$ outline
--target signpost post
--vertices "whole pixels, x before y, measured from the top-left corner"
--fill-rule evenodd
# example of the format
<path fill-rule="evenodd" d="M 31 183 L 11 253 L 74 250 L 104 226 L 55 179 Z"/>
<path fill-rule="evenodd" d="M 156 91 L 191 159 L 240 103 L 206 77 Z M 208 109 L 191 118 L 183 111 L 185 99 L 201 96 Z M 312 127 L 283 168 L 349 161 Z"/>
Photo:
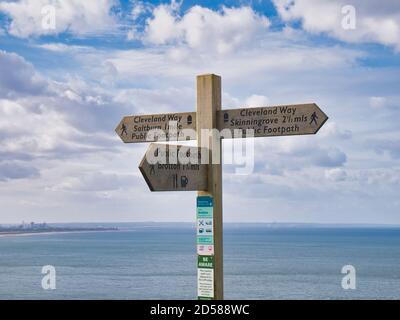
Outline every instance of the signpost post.
<path fill-rule="evenodd" d="M 223 287 L 223 266 L 222 161 L 221 138 L 227 136 L 218 134 L 223 130 L 227 131 L 232 138 L 237 138 L 236 131 L 245 133 L 249 129 L 256 137 L 316 134 L 328 119 L 326 115 L 315 103 L 305 104 L 221 110 L 221 78 L 213 74 L 197 76 L 197 111 L 193 112 L 129 116 L 123 118 L 115 130 L 124 143 L 167 141 L 197 140 L 198 147 L 155 143 L 151 144 L 139 166 L 141 172 L 151 191 L 198 191 L 196 219 L 197 230 L 198 298 L 222 300 L 224 296 Z M 208 161 L 204 162 L 204 154 Z"/>
<path fill-rule="evenodd" d="M 215 253 L 215 229 L 214 200 L 212 196 L 206 196 L 197 196 L 197 211 L 196 215 L 197 235 L 197 249 L 198 263 L 197 267 L 198 277 L 198 299 L 202 300 L 223 299 L 223 297 L 218 297 L 216 287 L 218 281 L 222 281 L 216 276 Z M 220 255 L 222 260 L 222 251 Z"/>
<path fill-rule="evenodd" d="M 213 243 L 214 247 L 213 266 L 213 286 L 214 292 L 212 298 L 216 300 L 223 300 L 223 255 L 222 204 L 222 165 L 221 140 L 216 136 L 217 132 L 211 129 L 217 129 L 217 113 L 221 108 L 221 78 L 216 75 L 210 74 L 208 75 L 202 75 L 197 77 L 197 115 L 196 122 L 198 146 L 209 145 L 209 159 L 210 163 L 208 173 L 208 190 L 205 192 L 199 191 L 197 196 L 208 196 L 212 198 L 213 224 Z M 202 131 L 204 129 L 211 133 L 207 136 L 203 137 Z M 198 286 L 201 286 L 201 279 L 198 279 Z M 206 143 L 202 141 L 203 138 L 209 139 Z"/>

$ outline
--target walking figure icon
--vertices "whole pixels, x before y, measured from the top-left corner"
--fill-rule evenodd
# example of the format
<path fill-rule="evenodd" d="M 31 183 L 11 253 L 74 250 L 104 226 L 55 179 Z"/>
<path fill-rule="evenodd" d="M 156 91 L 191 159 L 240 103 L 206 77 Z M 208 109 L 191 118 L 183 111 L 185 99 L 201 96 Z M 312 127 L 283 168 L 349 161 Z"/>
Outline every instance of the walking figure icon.
<path fill-rule="evenodd" d="M 316 120 L 318 119 L 317 113 L 316 115 L 316 112 L 313 112 L 313 114 L 311 116 L 311 120 L 310 124 L 312 124 L 314 121 L 315 125 L 319 125 L 318 124 Z"/>
<path fill-rule="evenodd" d="M 126 136 L 127 134 L 127 129 L 125 124 L 123 123 L 121 127 L 121 136 L 125 134 Z"/>

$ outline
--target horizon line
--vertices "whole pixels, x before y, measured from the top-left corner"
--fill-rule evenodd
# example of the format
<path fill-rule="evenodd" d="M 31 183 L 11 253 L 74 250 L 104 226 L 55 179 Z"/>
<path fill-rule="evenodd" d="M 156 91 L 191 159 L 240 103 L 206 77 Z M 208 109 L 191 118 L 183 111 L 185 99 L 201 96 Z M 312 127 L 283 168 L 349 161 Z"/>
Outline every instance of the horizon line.
<path fill-rule="evenodd" d="M 357 226 L 392 227 L 400 227 L 400 223 L 370 223 L 356 222 L 352 223 L 334 222 L 278 222 L 274 221 L 270 222 L 264 221 L 242 221 L 238 222 L 232 221 L 228 221 L 223 224 L 248 224 L 279 225 L 287 225 L 310 226 Z M 147 221 L 142 221 L 94 221 L 96 222 L 83 221 L 79 222 L 75 221 L 65 222 L 67 221 L 51 222 L 35 222 L 33 221 L 27 222 L 23 221 L 27 224 L 33 222 L 36 224 L 40 224 L 45 223 L 50 225 L 53 224 L 136 224 L 178 224 L 191 224 L 195 225 L 195 221 Z M 3 225 L 20 225 L 24 222 L 0 222 L 0 226 Z"/>

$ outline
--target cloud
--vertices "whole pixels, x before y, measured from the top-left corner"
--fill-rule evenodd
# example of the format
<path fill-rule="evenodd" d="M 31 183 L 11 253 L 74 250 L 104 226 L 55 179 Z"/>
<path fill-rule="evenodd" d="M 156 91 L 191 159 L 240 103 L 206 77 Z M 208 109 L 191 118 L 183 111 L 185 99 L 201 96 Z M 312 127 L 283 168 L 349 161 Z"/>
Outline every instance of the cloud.
<path fill-rule="evenodd" d="M 224 75 L 224 79 L 228 79 L 240 82 L 246 86 L 253 86 L 252 92 L 261 93 L 266 89 L 261 87 L 262 83 L 272 78 L 265 76 L 269 73 L 275 73 L 275 81 L 291 74 L 297 74 L 303 79 L 316 74 L 323 70 L 327 71 L 333 68 L 349 68 L 357 63 L 358 59 L 364 55 L 360 51 L 336 47 L 312 47 L 295 43 L 292 39 L 279 39 L 281 34 L 265 34 L 263 39 L 237 51 L 224 54 L 217 54 L 213 51 L 205 52 L 195 49 L 188 49 L 182 44 L 173 48 L 169 47 L 146 48 L 134 50 L 117 50 L 101 53 L 101 59 L 107 59 L 112 62 L 118 71 L 120 76 L 119 80 L 125 84 L 129 83 L 134 86 L 140 86 L 144 84 L 154 84 L 154 79 L 158 79 L 160 84 L 164 86 L 162 79 L 170 81 L 181 81 L 183 85 L 193 80 L 194 75 L 211 72 Z M 92 54 L 86 55 L 83 51 L 79 59 L 84 60 L 87 66 L 93 65 L 92 71 L 101 62 Z M 327 81 L 330 79 L 325 72 L 323 80 Z"/>
<path fill-rule="evenodd" d="M 183 112 L 193 111 L 195 108 L 193 100 L 194 100 L 194 89 L 185 87 L 180 88 L 172 87 L 162 89 L 152 89 L 136 88 L 119 90 L 113 99 L 116 102 L 127 106 L 131 106 L 134 108 L 135 112 L 145 114 L 145 113 L 164 112 L 185 111 Z"/>
<path fill-rule="evenodd" d="M 89 52 L 91 51 L 91 48 L 86 46 L 69 45 L 62 43 L 45 43 L 43 44 L 35 45 L 35 47 L 39 48 L 58 53 L 70 53 Z"/>
<path fill-rule="evenodd" d="M 0 162 L 0 181 L 6 181 L 11 180 L 31 178 L 35 178 L 39 177 L 40 174 L 38 169 L 32 166 L 24 164 L 19 164 L 15 162 Z"/>
<path fill-rule="evenodd" d="M 268 97 L 261 95 L 252 95 L 246 99 L 245 105 L 251 107 L 257 107 L 264 106 L 268 106 L 270 102 Z"/>
<path fill-rule="evenodd" d="M 347 174 L 345 170 L 341 168 L 332 168 L 334 169 L 329 169 L 325 171 L 325 174 L 326 178 L 331 180 L 335 182 L 343 181 L 346 180 Z"/>
<path fill-rule="evenodd" d="M 386 105 L 387 99 L 384 97 L 370 97 L 369 101 L 372 108 L 382 108 Z"/>
<path fill-rule="evenodd" d="M 26 160 L 42 158 L 59 159 L 76 156 L 78 154 L 95 153 L 107 150 L 111 151 L 114 137 L 109 135 L 119 120 L 118 114 L 113 114 L 113 110 L 105 107 L 110 99 L 106 93 L 83 82 L 70 77 L 67 82 L 55 82 L 45 78 L 36 71 L 34 67 L 17 54 L 0 51 L 0 66 L 4 73 L 0 73 L 0 161 L 14 159 Z"/>
<path fill-rule="evenodd" d="M 335 167 L 342 166 L 346 163 L 347 159 L 347 158 L 346 154 L 342 151 L 336 148 L 324 149 L 321 148 L 312 154 L 311 155 L 313 164 L 318 166 L 325 167 Z"/>
<path fill-rule="evenodd" d="M 325 171 L 327 176 L 335 177 L 339 177 L 341 181 L 345 181 L 349 183 L 353 184 L 353 189 L 356 185 L 365 192 L 375 197 L 377 192 L 384 191 L 388 195 L 392 194 L 396 194 L 397 190 L 400 185 L 400 171 L 396 168 L 375 168 L 363 169 L 355 168 L 350 170 L 348 169 L 338 168 Z"/>
<path fill-rule="evenodd" d="M 389 46 L 395 47 L 396 50 L 400 50 L 400 3 L 396 0 L 386 0 L 378 2 L 374 1 L 356 0 L 349 1 L 345 0 L 273 0 L 279 14 L 284 21 L 289 22 L 293 22 L 300 21 L 304 30 L 313 33 L 326 33 L 338 39 L 349 42 L 373 42 Z M 343 26 L 343 22 L 347 22 L 354 7 L 355 11 L 355 29 L 349 29 Z M 349 12 L 348 4 L 352 6 Z"/>
<path fill-rule="evenodd" d="M 11 22 L 8 27 L 8 31 L 11 35 L 22 38 L 27 38 L 31 36 L 36 36 L 57 34 L 67 32 L 77 35 L 86 35 L 96 33 L 103 33 L 116 28 L 116 22 L 111 13 L 112 7 L 116 4 L 116 0 L 100 0 L 92 1 L 70 0 L 22 0 L 14 2 L 6 2 L 2 1 L 0 4 L 0 11 L 6 14 L 11 18 Z M 55 7 L 55 28 L 43 28 L 43 22 L 47 19 L 49 12 L 45 9 L 49 6 Z"/>
<path fill-rule="evenodd" d="M 353 138 L 352 137 L 352 131 L 347 129 L 342 129 L 336 122 L 332 121 L 328 121 L 328 122 L 324 124 L 323 130 L 319 133 L 322 137 L 329 138 L 333 138 L 345 140 Z"/>
<path fill-rule="evenodd" d="M 84 192 L 90 192 L 113 191 L 123 189 L 132 185 L 134 181 L 133 175 L 124 175 L 112 173 L 92 172 L 91 173 L 87 173 L 76 176 L 72 176 L 64 178 L 64 180 L 50 188 L 53 191 Z"/>
<path fill-rule="evenodd" d="M 370 141 L 370 144 L 372 144 L 376 152 L 380 155 L 382 155 L 386 153 L 390 155 L 393 159 L 400 159 L 400 141 L 399 139 L 387 140 L 388 139 L 382 140 L 384 139 L 376 140 L 377 139 Z"/>
<path fill-rule="evenodd" d="M 276 144 L 278 155 L 287 159 L 281 163 L 282 165 L 286 164 L 287 168 L 294 168 L 298 169 L 302 167 L 318 166 L 319 167 L 339 167 L 344 165 L 347 160 L 347 156 L 345 152 L 333 146 L 320 146 L 317 142 L 307 138 L 302 140 L 299 136 L 297 139 L 284 139 L 280 141 L 278 140 Z"/>
<path fill-rule="evenodd" d="M 40 99 L 39 105 L 34 101 L 22 100 L 18 102 L 7 100 L 0 100 L 0 139 L 1 143 L 0 150 L 3 152 L 21 152 L 38 156 L 44 153 L 56 150 L 59 146 L 68 144 L 72 136 L 79 137 L 79 131 L 70 125 L 64 115 L 56 110 L 46 103 L 44 99 Z"/>
<path fill-rule="evenodd" d="M 33 94 L 33 95 L 41 93 L 46 90 L 47 84 L 34 69 L 34 67 L 23 58 L 15 53 L 10 53 L 0 50 L 0 97 L 11 97 L 17 94 L 22 94 L 26 95 Z"/>
<path fill-rule="evenodd" d="M 280 177 L 284 180 L 278 182 L 280 183 L 287 184 L 291 177 L 312 170 L 315 176 L 321 175 L 323 177 L 326 170 L 344 167 L 348 161 L 347 150 L 335 146 L 332 142 L 331 138 L 315 136 L 297 136 L 295 137 L 284 137 L 266 138 L 255 141 L 255 173 L 263 175 Z M 301 177 L 298 182 L 300 182 L 306 178 Z"/>
<path fill-rule="evenodd" d="M 103 83 L 107 85 L 114 85 L 114 83 L 118 76 L 118 71 L 114 64 L 110 61 L 106 61 L 102 63 L 103 72 L 103 76 L 101 80 L 102 82 Z"/>
<path fill-rule="evenodd" d="M 162 4 L 154 8 L 152 17 L 148 19 L 143 38 L 145 42 L 156 45 L 177 44 L 183 44 L 192 49 L 195 49 L 203 52 L 208 51 L 224 54 L 253 41 L 255 37 L 259 34 L 267 31 L 270 24 L 268 18 L 257 13 L 251 8 L 246 6 L 235 8 L 222 7 L 222 9 L 217 11 L 196 5 L 190 8 L 184 15 L 180 16 L 178 12 L 179 6 L 173 1 L 171 5 Z"/>

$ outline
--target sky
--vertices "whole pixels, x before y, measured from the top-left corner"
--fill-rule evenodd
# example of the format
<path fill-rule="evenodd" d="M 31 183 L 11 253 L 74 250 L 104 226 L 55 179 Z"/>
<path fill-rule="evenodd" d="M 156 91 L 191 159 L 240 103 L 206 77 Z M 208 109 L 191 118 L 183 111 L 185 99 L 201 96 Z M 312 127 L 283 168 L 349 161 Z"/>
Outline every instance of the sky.
<path fill-rule="evenodd" d="M 137 167 L 149 144 L 123 144 L 113 130 L 125 115 L 195 111 L 195 79 L 198 74 L 215 73 L 222 77 L 223 109 L 316 102 L 330 118 L 317 135 L 282 137 L 255 138 L 255 170 L 250 174 L 237 174 L 233 165 L 223 166 L 223 213 L 225 222 L 286 222 L 400 224 L 400 2 L 396 0 L 318 0 L 196 1 L 72 0 L 0 0 L 0 223 L 15 223 L 23 221 L 50 222 L 112 222 L 163 221 L 194 222 L 196 192 L 150 192 Z"/>

